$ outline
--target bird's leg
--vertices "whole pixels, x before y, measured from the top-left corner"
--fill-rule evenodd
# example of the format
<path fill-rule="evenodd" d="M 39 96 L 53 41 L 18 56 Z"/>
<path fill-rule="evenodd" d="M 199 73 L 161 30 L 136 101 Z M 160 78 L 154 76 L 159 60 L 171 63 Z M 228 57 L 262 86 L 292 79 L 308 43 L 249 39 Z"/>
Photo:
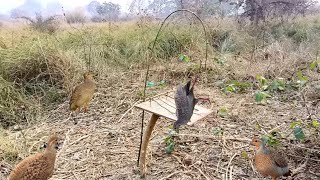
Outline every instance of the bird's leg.
<path fill-rule="evenodd" d="M 193 80 L 192 79 L 192 84 L 191 89 L 193 89 L 195 84 L 196 84 L 197 80 L 198 82 L 199 76 L 197 74 Z"/>

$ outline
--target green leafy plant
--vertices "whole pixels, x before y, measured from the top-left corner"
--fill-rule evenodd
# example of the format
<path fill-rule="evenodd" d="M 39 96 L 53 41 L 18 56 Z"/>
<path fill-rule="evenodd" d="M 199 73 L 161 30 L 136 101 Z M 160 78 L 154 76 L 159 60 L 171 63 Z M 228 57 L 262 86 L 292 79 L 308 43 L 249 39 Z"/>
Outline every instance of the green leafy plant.
<path fill-rule="evenodd" d="M 267 97 L 272 97 L 266 92 L 260 91 L 256 91 L 255 96 L 255 101 L 259 103 L 266 103 L 267 99 Z"/>
<path fill-rule="evenodd" d="M 269 86 L 268 83 L 267 79 L 266 79 L 262 76 L 259 75 L 255 78 L 258 80 L 259 84 L 259 89 L 262 90 L 267 90 L 268 86 Z"/>
<path fill-rule="evenodd" d="M 167 154 L 171 154 L 172 153 L 174 149 L 175 143 L 173 140 L 173 136 L 177 133 L 172 129 L 172 127 L 169 127 L 171 128 L 168 135 L 168 136 L 165 137 L 165 145 L 166 143 L 165 151 Z"/>
<path fill-rule="evenodd" d="M 223 90 L 224 93 L 232 92 L 236 93 L 237 92 L 243 92 L 248 89 L 248 88 L 252 86 L 250 83 L 244 83 L 236 81 L 233 81 L 231 82 L 224 87 Z"/>
<path fill-rule="evenodd" d="M 320 124 L 319 123 L 318 121 L 313 119 L 312 122 L 312 127 L 317 128 L 318 128 Z"/>
<path fill-rule="evenodd" d="M 300 140 L 304 140 L 305 139 L 305 135 L 301 127 L 295 127 L 294 130 L 294 135 L 296 139 Z"/>
<path fill-rule="evenodd" d="M 302 87 L 308 82 L 309 78 L 308 77 L 303 75 L 301 71 L 300 70 L 297 74 L 298 80 L 297 81 L 297 85 L 298 83 L 299 87 Z"/>
<path fill-rule="evenodd" d="M 223 88 L 223 90 L 225 93 L 230 92 L 236 92 L 236 88 L 234 84 L 228 84 L 227 86 Z"/>
<path fill-rule="evenodd" d="M 213 129 L 213 135 L 218 136 L 222 136 L 224 132 L 224 130 L 219 127 L 217 127 Z"/>
<path fill-rule="evenodd" d="M 223 107 L 219 109 L 218 114 L 220 117 L 224 118 L 228 116 L 228 112 L 227 108 Z"/>
<path fill-rule="evenodd" d="M 297 140 L 301 140 L 300 141 L 305 139 L 305 135 L 301 127 L 304 123 L 301 119 L 299 120 L 298 120 L 295 122 L 291 123 L 290 128 L 294 130 L 293 131 L 294 135 Z"/>
<path fill-rule="evenodd" d="M 266 80 L 263 76 L 257 75 L 259 76 L 256 76 L 257 81 L 258 79 L 259 85 L 259 90 L 255 92 L 254 97 L 255 97 L 255 101 L 258 103 L 266 103 L 267 99 L 267 97 L 271 97 L 270 96 L 267 90 L 268 90 L 268 86 L 269 87 L 267 79 Z"/>
<path fill-rule="evenodd" d="M 247 152 L 246 151 L 242 151 L 241 153 L 241 157 L 245 159 L 249 160 L 249 157 Z"/>
<path fill-rule="evenodd" d="M 276 134 L 278 133 L 272 133 L 270 134 L 261 136 L 263 137 L 261 138 L 264 143 L 268 145 L 273 147 L 279 145 L 280 143 L 280 142 L 277 137 Z"/>
<path fill-rule="evenodd" d="M 320 60 L 315 60 L 311 62 L 309 66 L 310 67 L 310 71 L 311 69 L 312 71 L 316 69 L 316 68 L 320 66 Z"/>
<path fill-rule="evenodd" d="M 190 59 L 187 55 L 183 54 L 179 54 L 179 60 L 181 60 L 183 62 L 189 62 L 190 60 Z"/>
<path fill-rule="evenodd" d="M 273 81 L 270 86 L 270 90 L 273 91 L 284 91 L 286 87 L 284 80 L 281 78 L 278 79 Z"/>
<path fill-rule="evenodd" d="M 163 87 L 166 86 L 166 81 L 164 80 L 159 81 L 161 82 L 157 82 L 149 81 L 146 83 L 147 87 L 159 86 Z"/>

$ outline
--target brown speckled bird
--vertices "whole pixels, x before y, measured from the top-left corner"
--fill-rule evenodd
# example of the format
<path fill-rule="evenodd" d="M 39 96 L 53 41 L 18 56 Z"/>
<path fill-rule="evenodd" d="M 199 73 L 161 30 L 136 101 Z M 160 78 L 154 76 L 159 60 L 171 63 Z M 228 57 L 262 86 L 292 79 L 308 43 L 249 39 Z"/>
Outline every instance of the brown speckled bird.
<path fill-rule="evenodd" d="M 282 155 L 277 152 L 269 150 L 262 141 L 262 140 L 257 137 L 254 137 L 251 143 L 251 144 L 255 146 L 256 152 L 255 156 L 254 157 L 254 163 L 257 170 L 260 173 L 264 176 L 271 176 L 273 180 L 275 180 L 279 177 L 284 176 L 290 176 L 291 172 L 288 167 L 288 164 L 286 160 Z"/>
<path fill-rule="evenodd" d="M 74 111 L 78 109 L 80 112 L 80 108 L 83 107 L 85 113 L 86 112 L 87 112 L 89 104 L 89 103 L 93 97 L 94 92 L 96 88 L 96 85 L 93 79 L 93 75 L 91 72 L 87 72 L 83 74 L 84 78 L 84 82 L 75 87 L 75 89 L 73 90 L 69 104 L 70 104 L 70 110 Z"/>
<path fill-rule="evenodd" d="M 11 180 L 45 180 L 49 179 L 52 175 L 53 174 L 54 166 L 56 158 L 56 152 L 58 144 L 58 139 L 57 135 L 53 134 L 49 139 L 48 144 L 44 152 L 35 154 L 28 157 L 23 160 L 19 163 L 17 165 L 14 170 L 13 169 L 8 179 Z"/>

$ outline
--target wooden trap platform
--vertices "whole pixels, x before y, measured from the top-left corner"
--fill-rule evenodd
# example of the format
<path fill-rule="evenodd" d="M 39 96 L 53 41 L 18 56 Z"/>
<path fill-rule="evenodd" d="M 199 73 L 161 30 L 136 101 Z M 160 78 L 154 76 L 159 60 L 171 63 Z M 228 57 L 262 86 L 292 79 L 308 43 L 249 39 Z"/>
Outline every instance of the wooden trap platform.
<path fill-rule="evenodd" d="M 144 102 L 137 105 L 135 107 L 146 111 L 169 119 L 175 121 L 177 120 L 176 113 L 176 107 L 173 95 L 169 94 L 171 95 L 163 95 Z M 188 122 L 188 125 L 191 125 L 212 113 L 212 110 L 207 109 L 198 105 L 196 105 L 193 112 L 190 122 Z"/>
<path fill-rule="evenodd" d="M 160 116 L 164 117 L 171 120 L 175 121 L 177 120 L 176 113 L 176 107 L 173 93 L 165 93 L 167 94 L 163 94 L 156 97 L 150 98 L 150 100 L 148 100 L 139 104 L 135 105 L 135 107 L 146 111 L 152 113 L 152 115 L 147 127 L 143 135 L 143 138 L 140 151 L 139 162 L 140 170 L 140 174 L 143 178 L 146 174 L 146 160 L 147 148 L 150 138 L 151 135 L 155 125 Z M 198 105 L 196 105 L 194 109 L 193 114 L 190 121 L 187 125 L 191 125 L 199 120 L 200 120 L 212 113 L 212 110 L 207 109 Z"/>

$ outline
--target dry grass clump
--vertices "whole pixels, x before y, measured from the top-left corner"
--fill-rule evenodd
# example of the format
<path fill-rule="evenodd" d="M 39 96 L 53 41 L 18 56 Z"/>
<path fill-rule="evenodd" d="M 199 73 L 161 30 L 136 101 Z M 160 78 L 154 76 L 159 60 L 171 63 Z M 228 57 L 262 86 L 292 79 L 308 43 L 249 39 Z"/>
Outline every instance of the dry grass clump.
<path fill-rule="evenodd" d="M 14 82 L 17 86 L 25 89 L 27 93 L 37 94 L 38 90 L 34 85 L 39 85 L 44 91 L 47 88 L 53 87 L 59 89 L 65 89 L 69 90 L 72 86 L 73 76 L 78 66 L 68 57 L 62 53 L 54 49 L 40 46 L 36 46 L 29 49 L 26 47 L 16 48 L 5 51 L 1 54 L 5 59 L 5 76 L 9 81 Z"/>
<path fill-rule="evenodd" d="M 7 126 L 12 125 L 18 122 L 30 122 L 30 119 L 34 119 L 36 114 L 33 110 L 36 110 L 35 106 L 45 105 L 45 106 L 62 101 L 68 94 L 74 83 L 74 77 L 79 67 L 76 62 L 73 62 L 69 56 L 55 49 L 48 47 L 38 45 L 34 45 L 27 44 L 27 45 L 0 51 L 0 56 L 2 60 L 1 65 L 1 73 L 0 73 L 2 84 L 1 82 L 0 96 L 2 100 L 0 103 L 0 116 L 3 121 L 2 125 L 6 127 Z"/>
<path fill-rule="evenodd" d="M 1 126 L 6 127 L 16 124 L 18 122 L 26 122 L 31 118 L 30 115 L 32 108 L 33 110 L 33 105 L 31 105 L 27 99 L 26 95 L 20 90 L 15 88 L 13 83 L 7 81 L 0 76 L 0 116 Z"/>
<path fill-rule="evenodd" d="M 4 162 L 11 163 L 15 162 L 17 158 L 19 153 L 17 149 L 15 148 L 14 143 L 10 140 L 8 136 L 1 127 L 0 129 L 0 163 Z"/>
<path fill-rule="evenodd" d="M 23 16 L 19 18 L 21 18 L 27 20 L 31 28 L 37 31 L 41 32 L 45 32 L 51 34 L 55 33 L 59 28 L 59 21 L 57 21 L 57 16 L 53 16 L 45 17 L 39 13 L 36 13 L 35 18 L 33 19 L 30 17 Z"/>

